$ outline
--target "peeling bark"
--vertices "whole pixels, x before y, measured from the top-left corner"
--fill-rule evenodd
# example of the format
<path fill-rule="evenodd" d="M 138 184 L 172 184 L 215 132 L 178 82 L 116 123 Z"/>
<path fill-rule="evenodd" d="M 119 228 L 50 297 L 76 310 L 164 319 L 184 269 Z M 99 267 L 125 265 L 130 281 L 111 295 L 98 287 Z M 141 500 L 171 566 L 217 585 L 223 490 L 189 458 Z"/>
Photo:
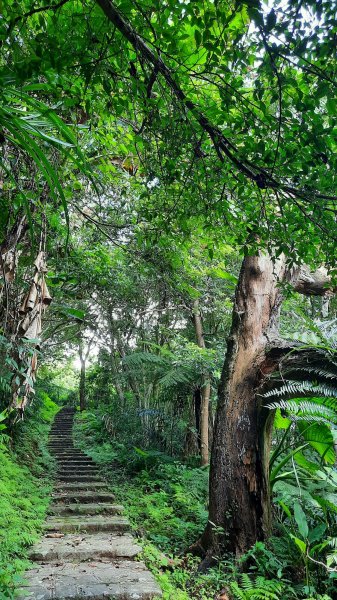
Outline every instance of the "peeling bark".
<path fill-rule="evenodd" d="M 282 360 L 284 366 L 299 358 L 300 353 L 285 358 L 287 354 L 296 344 L 291 346 L 278 338 L 278 325 L 282 294 L 280 283 L 287 282 L 299 293 L 324 296 L 332 293 L 326 271 L 320 269 L 314 273 L 305 268 L 287 270 L 284 256 L 273 262 L 268 255 L 244 258 L 236 291 L 231 331 L 218 394 L 218 404 L 214 429 L 210 475 L 210 496 L 209 521 L 200 543 L 209 558 L 217 555 L 224 548 L 238 555 L 242 554 L 258 540 L 265 539 L 270 532 L 269 460 L 273 418 L 273 414 L 260 404 L 258 392 L 270 374 L 277 370 Z M 309 358 L 301 351 L 303 365 Z"/>
<path fill-rule="evenodd" d="M 270 521 L 267 462 L 263 459 L 268 453 L 259 434 L 261 428 L 258 402 L 256 398 L 255 391 L 266 357 L 266 349 L 269 335 L 273 336 L 277 327 L 281 297 L 281 292 L 277 284 L 285 278 L 285 262 L 282 258 L 273 263 L 268 256 L 253 256 L 244 259 L 236 292 L 231 333 L 219 388 L 218 406 L 215 422 L 211 462 L 209 523 L 202 539 L 202 546 L 216 552 L 224 545 L 237 554 L 241 554 L 258 539 L 263 539 L 269 530 Z M 219 535 L 214 526 L 223 528 L 223 535 Z"/>

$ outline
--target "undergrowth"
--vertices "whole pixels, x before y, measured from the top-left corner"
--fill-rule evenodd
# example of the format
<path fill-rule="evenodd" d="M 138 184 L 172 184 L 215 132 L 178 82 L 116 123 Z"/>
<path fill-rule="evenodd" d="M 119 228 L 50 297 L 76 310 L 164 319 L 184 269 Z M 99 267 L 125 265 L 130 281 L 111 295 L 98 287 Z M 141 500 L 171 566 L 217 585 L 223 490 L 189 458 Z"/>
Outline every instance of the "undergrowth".
<path fill-rule="evenodd" d="M 30 565 L 27 558 L 29 547 L 38 539 L 49 502 L 51 487 L 50 479 L 54 466 L 53 462 L 46 448 L 46 443 L 50 425 L 59 407 L 45 394 L 36 399 L 35 405 L 27 412 L 25 420 L 17 424 L 13 432 L 13 443 L 9 444 L 9 439 L 4 431 L 0 437 L 0 599 L 11 599 L 15 597 L 15 590 L 23 578 L 23 571 Z"/>
<path fill-rule="evenodd" d="M 117 501 L 122 503 L 143 548 L 142 558 L 156 577 L 163 591 L 163 600 L 265 600 L 335 600 L 333 578 L 330 584 L 322 581 L 321 590 L 318 583 L 316 587 L 308 586 L 304 576 L 303 559 L 291 539 L 276 535 L 266 544 L 259 542 L 239 561 L 228 555 L 203 574 L 197 570 L 201 560 L 188 554 L 188 549 L 199 537 L 207 521 L 208 469 L 186 465 L 158 451 L 146 450 L 118 443 L 110 437 L 98 413 L 86 412 L 77 415 L 75 430 L 76 443 L 104 469 L 104 474 L 111 482 Z"/>

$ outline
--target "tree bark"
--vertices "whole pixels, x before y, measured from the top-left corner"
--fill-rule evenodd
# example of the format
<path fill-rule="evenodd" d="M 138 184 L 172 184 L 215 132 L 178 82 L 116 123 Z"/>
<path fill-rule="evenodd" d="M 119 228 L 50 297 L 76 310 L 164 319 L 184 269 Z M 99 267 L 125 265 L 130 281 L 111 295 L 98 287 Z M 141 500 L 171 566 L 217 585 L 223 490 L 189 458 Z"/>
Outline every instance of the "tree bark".
<path fill-rule="evenodd" d="M 185 439 L 183 455 L 184 459 L 188 459 L 192 456 L 196 456 L 200 451 L 198 440 L 199 435 L 198 433 L 196 407 L 196 395 L 199 389 L 198 387 L 193 393 L 189 403 L 189 409 L 188 422 Z"/>
<path fill-rule="evenodd" d="M 80 371 L 79 393 L 80 411 L 82 411 L 86 410 L 86 388 L 85 384 L 86 374 L 86 360 L 83 352 L 83 348 L 81 342 L 79 345 Z"/>
<path fill-rule="evenodd" d="M 210 373 L 208 372 L 203 374 L 202 379 L 201 390 L 200 421 L 200 444 L 201 466 L 207 465 L 209 461 L 209 404 L 211 392 Z M 199 305 L 199 301 L 196 299 L 193 304 L 193 313 L 192 313 L 197 343 L 199 347 L 205 349 L 205 344 L 201 317 Z"/>
<path fill-rule="evenodd" d="M 278 338 L 279 313 L 282 300 L 281 283 L 287 281 L 297 292 L 307 295 L 328 295 L 332 293 L 328 275 L 321 269 L 311 273 L 306 267 L 287 270 L 284 256 L 274 261 L 267 254 L 245 258 L 242 265 L 235 297 L 231 331 L 218 394 L 218 402 L 213 437 L 210 473 L 210 489 L 209 522 L 199 543 L 209 558 L 225 549 L 239 555 L 244 553 L 257 541 L 267 537 L 270 531 L 271 515 L 269 491 L 269 461 L 273 419 L 273 413 L 262 406 L 258 392 L 269 375 L 276 370 L 290 349 L 288 344 Z M 288 362 L 296 360 L 293 353 Z"/>
<path fill-rule="evenodd" d="M 80 407 L 80 411 L 84 411 L 87 407 L 86 388 L 86 365 L 95 336 L 93 336 L 87 343 L 87 347 L 84 351 L 84 340 L 81 334 L 81 336 L 78 344 L 80 363 L 80 374 L 79 393 Z"/>
<path fill-rule="evenodd" d="M 257 539 L 262 539 L 268 534 L 270 526 L 270 509 L 268 481 L 268 455 L 269 437 L 264 435 L 266 419 L 261 413 L 255 391 L 266 364 L 266 348 L 269 337 L 274 335 L 277 328 L 281 298 L 281 293 L 277 283 L 285 278 L 285 262 L 283 258 L 273 263 L 269 256 L 260 256 L 244 258 L 236 292 L 231 331 L 219 389 L 218 404 L 214 428 L 211 460 L 209 522 L 201 541 L 203 547 L 212 554 L 220 551 L 225 546 L 237 555 L 243 554 Z"/>

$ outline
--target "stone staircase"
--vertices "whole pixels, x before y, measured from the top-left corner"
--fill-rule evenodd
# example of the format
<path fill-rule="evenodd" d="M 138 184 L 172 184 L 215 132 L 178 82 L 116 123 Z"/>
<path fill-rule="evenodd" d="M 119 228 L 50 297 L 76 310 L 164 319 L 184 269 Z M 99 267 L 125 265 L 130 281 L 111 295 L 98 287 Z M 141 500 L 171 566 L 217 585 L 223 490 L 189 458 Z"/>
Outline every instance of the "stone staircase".
<path fill-rule="evenodd" d="M 34 546 L 31 552 L 31 560 L 36 563 L 36 567 L 28 571 L 25 576 L 27 584 L 20 589 L 20 599 L 49 600 L 78 600 L 86 598 L 93 600 L 146 600 L 161 596 L 161 592 L 153 577 L 143 563 L 134 560 L 140 551 L 129 531 L 129 522 L 123 515 L 123 507 L 114 503 L 114 499 L 93 460 L 73 445 L 72 433 L 74 409 L 64 408 L 57 414 L 50 433 L 49 448 L 57 463 L 57 479 L 54 489 L 50 513 L 45 525 L 45 534 L 41 541 Z"/>

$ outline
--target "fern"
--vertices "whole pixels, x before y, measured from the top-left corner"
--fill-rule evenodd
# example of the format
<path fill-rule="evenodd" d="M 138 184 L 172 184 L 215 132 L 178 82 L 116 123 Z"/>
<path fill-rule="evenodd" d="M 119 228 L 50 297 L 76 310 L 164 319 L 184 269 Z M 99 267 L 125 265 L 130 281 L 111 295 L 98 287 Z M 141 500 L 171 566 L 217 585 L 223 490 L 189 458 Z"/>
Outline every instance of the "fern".
<path fill-rule="evenodd" d="M 305 368 L 305 372 L 307 373 L 311 373 L 318 377 L 319 379 L 323 378 L 332 379 L 336 379 L 337 377 L 337 369 L 335 372 L 334 370 L 325 368 L 318 365 L 319 366 L 306 366 Z M 303 372 L 303 367 L 292 367 L 291 372 L 295 373 L 296 372 L 304 373 Z M 329 365 L 337 366 L 329 360 Z"/>
<path fill-rule="evenodd" d="M 134 352 L 124 357 L 124 363 L 128 368 L 132 372 L 133 376 L 144 376 L 144 374 L 150 378 L 152 382 L 156 382 L 164 391 L 184 385 L 190 386 L 200 379 L 200 374 L 195 364 L 186 362 L 179 362 L 172 353 L 162 356 L 148 352 Z"/>
<path fill-rule="evenodd" d="M 299 381 L 290 380 L 283 385 L 279 388 L 273 389 L 263 394 L 263 398 L 278 397 L 287 397 L 291 398 L 297 395 L 305 395 L 307 396 L 311 394 L 329 397 L 337 397 L 337 387 L 334 387 L 326 383 L 317 383 L 309 381 Z"/>
<path fill-rule="evenodd" d="M 236 582 L 230 583 L 231 590 L 234 595 L 235 599 L 242 600 L 280 600 L 284 591 L 284 584 L 276 579 L 269 580 L 260 575 L 255 578 L 246 573 L 242 573 L 240 580 L 240 585 Z"/>
<path fill-rule="evenodd" d="M 289 413 L 289 418 L 294 421 L 302 420 L 310 422 L 325 422 L 328 424 L 332 423 L 337 423 L 337 412 L 332 408 L 330 408 L 320 403 L 310 402 L 306 400 L 303 401 L 294 399 L 292 400 L 282 400 L 268 404 L 265 406 L 271 410 L 281 409 Z"/>

